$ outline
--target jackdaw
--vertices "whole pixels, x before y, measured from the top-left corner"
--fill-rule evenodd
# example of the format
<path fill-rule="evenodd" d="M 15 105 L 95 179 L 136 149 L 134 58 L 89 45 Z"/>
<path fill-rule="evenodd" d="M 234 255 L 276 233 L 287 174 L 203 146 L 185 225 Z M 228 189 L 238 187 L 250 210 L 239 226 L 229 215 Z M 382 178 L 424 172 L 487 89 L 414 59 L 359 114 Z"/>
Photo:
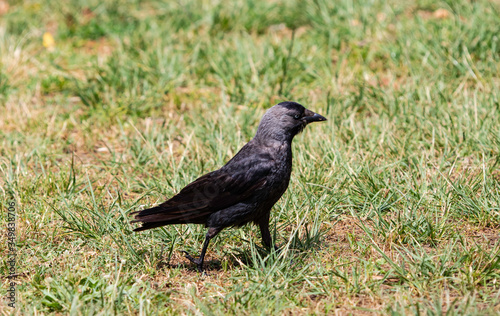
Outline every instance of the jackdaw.
<path fill-rule="evenodd" d="M 143 225 L 133 231 L 141 231 L 166 225 L 192 223 L 205 225 L 208 229 L 200 256 L 197 260 L 185 252 L 186 258 L 197 265 L 198 270 L 202 272 L 205 254 L 210 241 L 214 237 L 224 228 L 234 226 L 241 226 L 251 222 L 259 225 L 264 245 L 269 248 L 272 242 L 269 227 L 270 210 L 288 188 L 292 167 L 292 139 L 311 122 L 326 121 L 326 118 L 305 108 L 301 104 L 294 102 L 282 102 L 272 107 L 264 114 L 254 137 L 223 167 L 200 177 L 182 189 L 179 193 L 160 205 L 152 208 L 134 212 L 136 218 L 131 222 L 139 222 Z"/>

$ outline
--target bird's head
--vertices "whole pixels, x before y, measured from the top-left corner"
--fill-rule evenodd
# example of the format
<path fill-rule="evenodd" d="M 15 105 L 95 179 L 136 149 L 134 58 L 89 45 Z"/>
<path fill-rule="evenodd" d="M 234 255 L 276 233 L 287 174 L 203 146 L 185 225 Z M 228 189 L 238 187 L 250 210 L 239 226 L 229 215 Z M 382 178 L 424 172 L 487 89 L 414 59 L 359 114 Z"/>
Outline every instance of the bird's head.
<path fill-rule="evenodd" d="M 293 137 L 302 131 L 309 123 L 328 120 L 324 117 L 307 109 L 299 103 L 287 101 L 288 102 L 282 102 L 270 108 L 264 115 L 259 125 L 256 136 L 263 139 L 282 141 L 291 141 Z"/>

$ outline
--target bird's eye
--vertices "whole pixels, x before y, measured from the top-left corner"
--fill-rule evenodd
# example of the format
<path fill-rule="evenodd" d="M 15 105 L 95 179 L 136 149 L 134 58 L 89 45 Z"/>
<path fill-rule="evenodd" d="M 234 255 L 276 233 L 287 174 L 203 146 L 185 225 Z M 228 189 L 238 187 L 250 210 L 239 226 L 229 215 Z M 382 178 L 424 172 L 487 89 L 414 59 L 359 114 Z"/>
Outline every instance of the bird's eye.
<path fill-rule="evenodd" d="M 298 119 L 302 116 L 300 114 L 296 114 L 295 116 L 294 114 L 294 119 Z"/>

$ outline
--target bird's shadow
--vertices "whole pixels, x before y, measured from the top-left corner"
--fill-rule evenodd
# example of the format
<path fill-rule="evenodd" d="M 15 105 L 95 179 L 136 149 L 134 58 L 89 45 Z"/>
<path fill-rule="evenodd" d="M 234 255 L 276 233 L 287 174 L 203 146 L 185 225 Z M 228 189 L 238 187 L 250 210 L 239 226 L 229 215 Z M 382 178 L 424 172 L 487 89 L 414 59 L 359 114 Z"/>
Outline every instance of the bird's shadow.
<path fill-rule="evenodd" d="M 321 248 L 322 244 L 322 238 L 326 232 L 323 229 L 313 234 L 307 233 L 300 237 L 297 235 L 293 236 L 289 246 L 283 245 L 277 249 L 269 249 L 247 240 L 245 241 L 251 246 L 233 248 L 226 253 L 227 262 L 222 263 L 219 259 L 204 260 L 204 272 L 219 272 L 226 269 L 247 267 L 254 268 L 264 265 L 272 264 L 278 260 L 285 260 L 293 265 L 302 262 L 305 258 L 312 250 Z M 157 269 L 183 269 L 194 272 L 198 272 L 196 265 L 183 256 L 174 260 L 162 259 L 157 263 Z M 287 252 L 281 256 L 283 251 Z"/>
<path fill-rule="evenodd" d="M 165 269 L 178 269 L 187 270 L 193 272 L 198 272 L 197 266 L 193 263 L 191 263 L 186 257 L 184 262 L 180 261 L 174 263 L 170 263 L 168 259 L 163 259 L 158 262 L 156 266 L 158 270 Z M 213 272 L 217 272 L 222 270 L 222 266 L 221 261 L 216 259 L 210 260 L 204 260 L 203 270 L 204 272 L 208 271 Z"/>
<path fill-rule="evenodd" d="M 312 250 L 317 250 L 321 248 L 323 243 L 323 238 L 328 231 L 327 229 L 322 229 L 314 231 L 309 231 L 306 226 L 306 232 L 300 236 L 298 234 L 294 234 L 289 242 L 277 247 L 277 249 L 270 249 L 254 244 L 249 247 L 241 248 L 237 248 L 233 251 L 231 263 L 235 266 L 260 267 L 264 264 L 266 265 L 275 263 L 278 260 L 282 260 L 287 263 L 288 266 L 299 265 L 305 260 Z M 250 241 L 246 241 L 247 243 L 251 243 Z"/>
<path fill-rule="evenodd" d="M 236 248 L 238 249 L 231 250 L 224 260 L 226 260 L 225 266 L 230 269 L 235 268 L 252 267 L 256 264 L 256 260 L 252 259 L 256 256 L 252 256 L 252 249 L 246 249 Z M 176 260 L 172 262 L 165 258 L 159 261 L 156 266 L 158 270 L 167 269 L 177 269 L 186 270 L 192 272 L 198 272 L 197 266 L 186 258 Z M 211 272 L 220 272 L 224 270 L 224 268 L 221 260 L 218 259 L 204 260 L 203 271 L 204 273 Z M 271 253 L 263 248 L 256 251 L 261 260 L 265 260 Z"/>

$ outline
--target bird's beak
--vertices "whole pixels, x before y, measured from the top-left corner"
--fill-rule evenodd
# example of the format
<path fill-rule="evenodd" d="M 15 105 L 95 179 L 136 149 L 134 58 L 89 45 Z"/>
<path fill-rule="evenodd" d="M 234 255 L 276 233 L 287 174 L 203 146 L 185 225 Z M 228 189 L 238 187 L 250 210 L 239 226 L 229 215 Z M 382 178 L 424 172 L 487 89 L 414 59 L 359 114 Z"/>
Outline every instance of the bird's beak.
<path fill-rule="evenodd" d="M 305 114 L 303 118 L 307 124 L 308 124 L 312 122 L 326 121 L 327 119 L 321 115 L 306 109 L 304 113 Z"/>

